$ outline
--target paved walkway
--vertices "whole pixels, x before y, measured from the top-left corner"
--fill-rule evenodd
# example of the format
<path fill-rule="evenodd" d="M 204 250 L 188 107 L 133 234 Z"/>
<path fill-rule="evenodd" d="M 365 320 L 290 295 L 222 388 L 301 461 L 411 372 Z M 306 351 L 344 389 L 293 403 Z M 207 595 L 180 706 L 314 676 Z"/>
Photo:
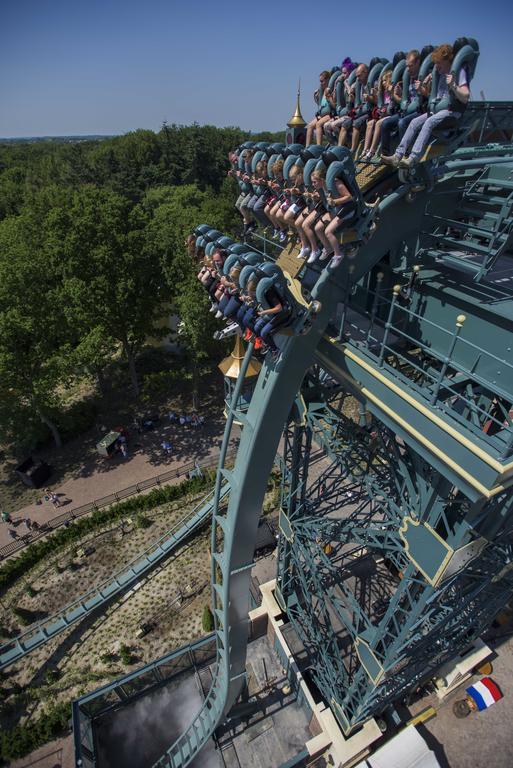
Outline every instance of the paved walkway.
<path fill-rule="evenodd" d="M 23 758 L 13 761 L 9 764 L 11 768 L 74 768 L 75 763 L 74 756 L 74 752 L 73 735 L 52 741 Z"/>
<path fill-rule="evenodd" d="M 13 525 L 0 524 L 0 546 L 10 543 L 9 529 L 14 528 L 21 537 L 29 531 L 22 520 L 28 517 L 42 524 L 64 512 L 80 506 L 171 470 L 175 470 L 196 460 L 203 462 L 210 456 L 216 457 L 220 450 L 225 421 L 218 421 L 199 428 L 184 427 L 166 422 L 159 424 L 155 430 L 130 437 L 128 458 L 124 460 L 119 453 L 109 460 L 96 455 L 87 460 L 78 472 L 58 486 L 49 486 L 59 497 L 62 506 L 58 507 L 44 500 L 26 506 L 12 514 Z M 160 444 L 166 440 L 172 444 L 172 451 L 169 456 Z M 239 430 L 235 427 L 231 437 L 234 444 L 239 436 Z M 169 482 L 181 482 L 182 477 Z M 41 490 L 41 499 L 45 496 Z"/>

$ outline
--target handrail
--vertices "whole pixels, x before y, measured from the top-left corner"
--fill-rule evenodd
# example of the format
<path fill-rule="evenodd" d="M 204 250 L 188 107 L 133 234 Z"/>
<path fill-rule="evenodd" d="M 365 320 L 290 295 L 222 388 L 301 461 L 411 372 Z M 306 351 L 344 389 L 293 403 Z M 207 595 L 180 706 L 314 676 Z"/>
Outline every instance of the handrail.
<path fill-rule="evenodd" d="M 507 392 L 497 385 L 454 359 L 454 353 L 457 347 L 465 347 L 475 352 L 481 358 L 500 365 L 502 370 L 506 369 L 513 377 L 513 365 L 459 335 L 459 329 L 456 322 L 452 331 L 398 303 L 396 294 L 390 300 L 383 291 L 378 292 L 369 289 L 367 293 L 375 299 L 371 311 L 356 307 L 352 307 L 355 312 L 370 320 L 370 328 L 360 327 L 353 321 L 348 320 L 345 312 L 345 324 L 359 331 L 365 331 L 365 339 L 361 341 L 349 339 L 348 343 L 367 350 L 379 359 L 379 365 L 401 380 L 407 380 L 409 385 L 425 398 L 425 388 L 421 388 L 411 379 L 386 362 L 386 354 L 392 354 L 407 364 L 425 378 L 430 379 L 434 388 L 434 392 L 430 405 L 443 409 L 449 415 L 462 423 L 477 435 L 498 448 L 507 452 L 501 458 L 506 458 L 513 446 L 508 444 L 513 440 L 513 422 L 506 417 L 502 422 L 466 396 L 464 392 L 454 388 L 454 382 L 449 374 L 454 372 L 466 376 L 477 384 L 484 387 L 497 398 L 513 399 L 513 392 Z M 396 312 L 403 313 L 408 320 L 416 319 L 442 333 L 447 339 L 447 349 L 441 350 L 428 345 L 419 338 L 412 336 L 401 328 L 401 321 L 397 319 Z M 428 356 L 442 364 L 442 368 L 438 374 L 430 372 L 426 367 L 419 367 L 411 357 L 405 355 L 398 346 L 389 343 L 388 327 L 395 336 L 403 339 L 425 352 Z M 449 393 L 456 397 L 484 420 L 494 423 L 499 430 L 495 435 L 490 436 L 455 410 L 439 397 L 440 393 Z M 387 307 L 388 320 L 384 322 L 379 317 L 379 308 Z M 385 329 L 382 338 L 374 334 L 373 329 L 375 325 Z M 509 377 L 503 376 L 503 381 Z"/>
<path fill-rule="evenodd" d="M 214 492 L 212 490 L 192 511 L 115 574 L 89 590 L 43 621 L 19 635 L 12 641 L 0 647 L 0 670 L 14 663 L 64 630 L 89 614 L 126 589 L 149 571 L 194 531 L 201 526 L 210 515 L 213 507 Z M 227 484 L 219 491 L 219 500 L 225 497 L 228 492 Z"/>

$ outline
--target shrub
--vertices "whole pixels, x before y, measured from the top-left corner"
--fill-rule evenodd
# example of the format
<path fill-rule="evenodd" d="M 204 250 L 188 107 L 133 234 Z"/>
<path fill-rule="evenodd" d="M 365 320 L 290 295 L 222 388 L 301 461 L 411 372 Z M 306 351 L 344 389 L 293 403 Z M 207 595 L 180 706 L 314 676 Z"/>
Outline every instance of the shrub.
<path fill-rule="evenodd" d="M 133 660 L 132 655 L 130 648 L 125 644 L 121 644 L 119 651 L 119 656 L 122 663 L 127 666 L 131 664 Z"/>
<path fill-rule="evenodd" d="M 56 668 L 50 668 L 46 673 L 46 682 L 49 686 L 55 682 L 59 679 L 60 675 L 60 671 Z"/>
<path fill-rule="evenodd" d="M 135 519 L 135 527 L 139 529 L 146 529 L 152 525 L 152 521 L 142 513 L 138 513 Z"/>
<path fill-rule="evenodd" d="M 31 584 L 27 584 L 25 588 L 25 590 L 26 594 L 30 597 L 32 597 L 36 596 L 37 592 L 36 591 L 32 586 Z"/>
<path fill-rule="evenodd" d="M 214 618 L 211 610 L 209 605 L 205 605 L 203 609 L 202 620 L 202 628 L 205 633 L 211 633 L 214 629 Z"/>
<path fill-rule="evenodd" d="M 71 705 L 68 701 L 49 707 L 37 720 L 28 722 L 25 726 L 19 725 L 9 730 L 2 731 L 0 738 L 0 760 L 9 761 L 22 757 L 68 730 L 68 723 L 71 713 Z"/>

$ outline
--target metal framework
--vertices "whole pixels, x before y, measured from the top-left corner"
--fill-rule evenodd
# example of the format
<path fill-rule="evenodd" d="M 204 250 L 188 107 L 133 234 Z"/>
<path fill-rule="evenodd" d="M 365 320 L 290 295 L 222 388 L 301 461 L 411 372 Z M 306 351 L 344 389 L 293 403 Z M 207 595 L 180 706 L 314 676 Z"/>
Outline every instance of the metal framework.
<path fill-rule="evenodd" d="M 244 690 L 250 580 L 256 531 L 267 480 L 285 426 L 276 598 L 306 650 L 306 671 L 347 734 L 410 692 L 481 633 L 513 593 L 513 262 L 509 250 L 513 225 L 513 104 L 472 104 L 445 154 L 431 157 L 414 171 L 398 174 L 357 164 L 356 178 L 367 203 L 379 199 L 367 220 L 368 208 L 355 223 L 359 247 L 356 259 L 335 269 L 305 265 L 289 283 L 298 296 L 321 307 L 317 313 L 274 338 L 282 351 L 279 360 L 265 359 L 247 411 L 236 411 L 253 348 L 249 345 L 227 411 L 227 421 L 213 502 L 212 578 L 216 657 L 213 685 L 195 719 L 155 765 L 182 768 L 191 762 Z M 285 269 L 296 256 L 262 240 L 250 246 Z M 233 471 L 224 466 L 233 421 L 242 424 L 242 435 Z M 325 461 L 312 463 L 312 445 L 323 448 Z"/>

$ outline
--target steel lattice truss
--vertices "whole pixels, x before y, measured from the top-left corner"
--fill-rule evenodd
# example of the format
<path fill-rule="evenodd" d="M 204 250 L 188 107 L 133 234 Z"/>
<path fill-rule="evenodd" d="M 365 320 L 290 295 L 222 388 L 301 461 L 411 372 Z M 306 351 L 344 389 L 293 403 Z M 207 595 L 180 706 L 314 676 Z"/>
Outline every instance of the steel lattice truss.
<path fill-rule="evenodd" d="M 512 495 L 503 493 L 487 501 L 471 502 L 409 447 L 399 441 L 384 425 L 377 422 L 361 427 L 344 413 L 348 395 L 317 371 L 314 384 L 307 382 L 303 391 L 308 410 L 301 426 L 290 424 L 285 434 L 282 506 L 286 534 L 280 537 L 277 594 L 308 655 L 308 672 L 347 732 L 407 694 L 480 635 L 513 592 L 513 574 L 508 565 L 513 559 Z M 460 553 L 465 546 L 479 541 L 474 557 L 433 584 L 410 557 L 401 534 L 406 520 L 426 527 L 435 542 Z M 316 475 L 310 459 L 314 442 L 322 447 L 328 459 Z"/>

